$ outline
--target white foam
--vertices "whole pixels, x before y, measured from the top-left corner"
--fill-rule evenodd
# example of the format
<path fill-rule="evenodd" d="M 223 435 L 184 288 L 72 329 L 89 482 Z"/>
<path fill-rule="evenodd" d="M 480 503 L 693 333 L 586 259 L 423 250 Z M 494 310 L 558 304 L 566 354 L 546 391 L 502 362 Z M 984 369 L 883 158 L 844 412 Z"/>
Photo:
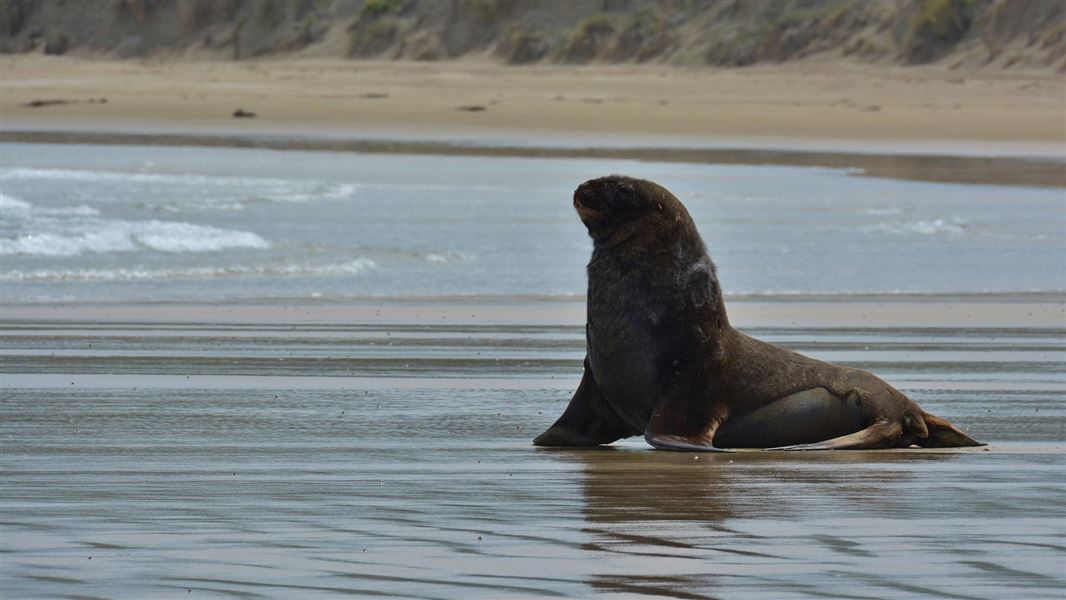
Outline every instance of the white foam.
<path fill-rule="evenodd" d="M 308 202 L 320 200 L 333 200 L 346 198 L 355 193 L 360 186 L 349 183 L 329 183 L 320 181 L 294 180 L 289 179 L 222 176 L 210 176 L 190 174 L 163 174 L 40 168 L 18 167 L 0 170 L 0 180 L 11 181 L 34 180 L 69 181 L 92 183 L 148 183 L 172 186 L 215 186 L 227 190 L 242 189 L 258 198 L 279 202 Z M 225 200 L 222 205 L 228 209 L 233 203 Z M 201 208 L 213 204 L 201 202 L 196 205 Z"/>
<path fill-rule="evenodd" d="M 0 273 L 0 281 L 9 282 L 36 281 L 126 281 L 159 280 L 190 280 L 253 276 L 293 276 L 310 275 L 314 276 L 355 275 L 377 266 L 371 259 L 359 258 L 339 263 L 316 265 L 305 265 L 285 263 L 274 263 L 258 265 L 235 265 L 208 267 L 192 267 L 161 269 L 152 269 L 139 267 L 107 269 L 45 269 L 25 271 L 15 270 Z"/>
<path fill-rule="evenodd" d="M 33 206 L 29 203 L 13 197 L 0 193 L 0 211 L 29 211 Z"/>
<path fill-rule="evenodd" d="M 138 208 L 144 208 L 159 213 L 166 213 L 173 214 L 185 212 L 191 212 L 198 213 L 214 211 L 222 211 L 226 212 L 239 211 L 243 211 L 246 207 L 244 203 L 240 201 L 223 201 L 208 199 L 193 201 L 179 203 L 161 203 L 151 202 L 138 205 Z"/>
<path fill-rule="evenodd" d="M 939 218 L 931 220 L 892 222 L 883 222 L 864 228 L 865 231 L 880 232 L 894 234 L 921 234 L 925 235 L 948 234 L 963 234 L 967 229 L 969 224 L 963 219 L 957 216 L 949 219 Z"/>
<path fill-rule="evenodd" d="M 136 247 L 128 235 L 114 229 L 88 232 L 76 235 L 62 235 L 50 233 L 28 234 L 12 239 L 0 239 L 0 255 L 11 255 L 15 254 L 52 257 L 65 256 L 74 256 L 89 252 L 96 253 L 119 252 L 135 250 Z"/>
<path fill-rule="evenodd" d="M 270 247 L 269 242 L 252 232 L 222 229 L 214 227 L 180 222 L 150 221 L 135 223 L 137 229 L 131 232 L 131 236 L 143 245 L 155 250 L 166 252 L 200 252 L 215 251 L 227 248 L 242 248 L 264 249 Z"/>
<path fill-rule="evenodd" d="M 48 208 L 36 206 L 30 203 L 8 195 L 0 194 L 0 211 L 10 216 L 26 217 L 36 215 L 59 216 L 94 216 L 99 215 L 99 211 L 91 207 L 83 205 Z"/>
<path fill-rule="evenodd" d="M 876 216 L 882 216 L 897 215 L 901 213 L 901 210 L 899 208 L 891 207 L 879 207 L 877 208 L 871 208 L 864 211 L 865 214 Z"/>
<path fill-rule="evenodd" d="M 266 249 L 270 247 L 270 243 L 255 233 L 180 222 L 107 220 L 92 218 L 63 224 L 61 231 L 25 234 L 9 239 L 0 239 L 0 255 L 65 256 L 75 256 L 87 253 L 127 252 L 143 248 L 172 253 L 189 252 L 206 252 L 232 248 Z"/>
<path fill-rule="evenodd" d="M 349 197 L 355 193 L 359 186 L 352 184 L 338 184 L 334 185 L 318 183 L 313 185 L 306 191 L 287 191 L 269 192 L 263 195 L 266 199 L 278 202 L 287 202 L 298 203 L 319 200 L 335 200 Z"/>
<path fill-rule="evenodd" d="M 463 254 L 455 252 L 448 252 L 446 253 L 428 253 L 418 254 L 418 257 L 428 262 L 439 263 L 443 263 L 467 260 L 469 257 Z"/>
<path fill-rule="evenodd" d="M 201 184 L 216 181 L 223 183 L 232 183 L 242 181 L 257 181 L 249 178 L 223 177 L 210 177 L 201 175 L 136 173 L 121 172 L 41 168 L 18 167 L 0 170 L 0 180 L 16 181 L 27 180 L 54 180 L 88 182 L 153 183 L 179 184 L 184 183 Z"/>
<path fill-rule="evenodd" d="M 54 216 L 97 216 L 101 213 L 97 209 L 84 205 L 76 205 L 78 206 L 47 208 L 34 208 L 34 212 L 45 215 Z"/>

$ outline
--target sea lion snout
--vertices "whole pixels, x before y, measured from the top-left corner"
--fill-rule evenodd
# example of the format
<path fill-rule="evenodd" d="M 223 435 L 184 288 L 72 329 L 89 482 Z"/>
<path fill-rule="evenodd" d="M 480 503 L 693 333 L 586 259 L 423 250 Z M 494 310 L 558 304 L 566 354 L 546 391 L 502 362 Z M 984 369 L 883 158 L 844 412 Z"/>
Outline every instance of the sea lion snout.
<path fill-rule="evenodd" d="M 639 216 L 649 204 L 639 188 L 639 180 L 616 175 L 589 180 L 583 183 L 575 190 L 573 200 L 575 208 L 583 222 L 588 226 L 625 222 Z"/>
<path fill-rule="evenodd" d="M 597 215 L 603 211 L 603 205 L 598 196 L 591 181 L 587 181 L 579 186 L 575 191 L 573 197 L 573 205 L 584 222 L 589 217 Z"/>

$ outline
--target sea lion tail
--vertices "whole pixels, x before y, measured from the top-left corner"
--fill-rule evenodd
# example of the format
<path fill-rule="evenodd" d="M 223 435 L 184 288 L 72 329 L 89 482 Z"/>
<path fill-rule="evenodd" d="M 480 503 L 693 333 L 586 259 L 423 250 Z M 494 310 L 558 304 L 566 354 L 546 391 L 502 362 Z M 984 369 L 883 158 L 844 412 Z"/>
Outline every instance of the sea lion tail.
<path fill-rule="evenodd" d="M 912 431 L 915 435 L 914 443 L 920 446 L 929 448 L 946 447 L 959 447 L 982 446 L 987 444 L 975 440 L 953 425 L 947 420 L 922 411 L 922 424 L 927 431 L 927 435 L 923 436 L 917 435 L 917 431 Z"/>

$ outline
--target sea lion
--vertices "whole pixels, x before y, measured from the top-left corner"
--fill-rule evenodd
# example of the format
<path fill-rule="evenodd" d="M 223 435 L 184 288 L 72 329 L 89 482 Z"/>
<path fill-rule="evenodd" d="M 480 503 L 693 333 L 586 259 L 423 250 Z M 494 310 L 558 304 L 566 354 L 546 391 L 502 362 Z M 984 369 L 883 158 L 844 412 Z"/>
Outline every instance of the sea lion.
<path fill-rule="evenodd" d="M 750 337 L 737 331 L 729 323 L 714 266 L 685 206 L 666 189 L 653 182 L 616 175 L 587 181 L 578 187 L 572 201 L 595 246 L 588 266 L 587 347 L 583 378 L 562 416 L 533 443 L 542 446 L 596 446 L 641 433 L 654 448 L 687 451 L 717 451 L 730 448 L 815 449 L 858 449 L 917 446 L 946 447 L 982 445 L 943 419 L 925 412 L 898 390 L 868 372 L 819 361 Z"/>

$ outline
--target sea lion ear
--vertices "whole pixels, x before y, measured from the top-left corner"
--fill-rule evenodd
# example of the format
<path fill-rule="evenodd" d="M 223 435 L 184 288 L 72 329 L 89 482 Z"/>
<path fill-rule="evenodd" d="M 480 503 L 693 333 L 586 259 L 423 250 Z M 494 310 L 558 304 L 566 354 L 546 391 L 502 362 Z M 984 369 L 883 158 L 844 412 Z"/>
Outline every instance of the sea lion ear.
<path fill-rule="evenodd" d="M 662 202 L 657 202 L 656 205 L 657 210 L 661 212 L 664 210 L 664 206 Z"/>

